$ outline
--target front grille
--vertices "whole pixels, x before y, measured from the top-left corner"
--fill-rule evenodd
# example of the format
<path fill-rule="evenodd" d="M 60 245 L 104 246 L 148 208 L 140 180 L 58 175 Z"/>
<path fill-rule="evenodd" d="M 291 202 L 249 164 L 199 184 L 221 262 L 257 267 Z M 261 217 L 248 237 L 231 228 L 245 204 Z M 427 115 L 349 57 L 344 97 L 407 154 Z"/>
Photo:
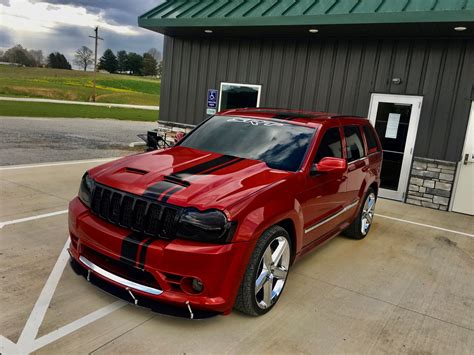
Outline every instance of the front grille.
<path fill-rule="evenodd" d="M 92 212 L 96 215 L 112 224 L 151 236 L 168 239 L 174 238 L 176 233 L 177 223 L 181 210 L 181 208 L 164 204 L 135 195 L 127 193 L 98 184 L 96 184 L 93 192 L 91 208 Z"/>

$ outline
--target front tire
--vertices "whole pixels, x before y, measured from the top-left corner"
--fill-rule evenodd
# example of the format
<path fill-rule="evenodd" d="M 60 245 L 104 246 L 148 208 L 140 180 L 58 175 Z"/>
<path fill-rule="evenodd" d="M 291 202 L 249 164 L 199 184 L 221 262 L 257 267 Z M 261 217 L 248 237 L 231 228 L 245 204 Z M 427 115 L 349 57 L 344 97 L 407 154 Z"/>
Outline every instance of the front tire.
<path fill-rule="evenodd" d="M 371 188 L 369 188 L 366 194 L 357 216 L 350 226 L 343 232 L 344 235 L 353 239 L 361 240 L 366 237 L 369 231 L 373 221 L 374 215 L 375 206 L 377 197 L 374 190 Z"/>
<path fill-rule="evenodd" d="M 263 233 L 257 243 L 250 259 L 249 264 L 239 289 L 234 308 L 246 314 L 254 316 L 262 315 L 270 311 L 277 302 L 284 288 L 286 281 L 290 265 L 291 253 L 291 243 L 289 235 L 286 230 L 278 226 L 273 226 Z"/>

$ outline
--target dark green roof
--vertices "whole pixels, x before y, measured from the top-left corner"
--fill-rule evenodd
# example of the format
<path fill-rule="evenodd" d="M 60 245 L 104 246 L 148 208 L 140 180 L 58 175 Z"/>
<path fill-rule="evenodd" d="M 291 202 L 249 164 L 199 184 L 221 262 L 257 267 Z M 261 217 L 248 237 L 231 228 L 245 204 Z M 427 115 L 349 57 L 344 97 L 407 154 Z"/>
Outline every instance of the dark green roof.
<path fill-rule="evenodd" d="M 168 28 L 213 27 L 248 27 L 273 26 L 344 25 L 422 23 L 472 23 L 474 19 L 474 0 L 167 0 L 162 4 L 139 17 L 139 26 L 163 32 Z"/>

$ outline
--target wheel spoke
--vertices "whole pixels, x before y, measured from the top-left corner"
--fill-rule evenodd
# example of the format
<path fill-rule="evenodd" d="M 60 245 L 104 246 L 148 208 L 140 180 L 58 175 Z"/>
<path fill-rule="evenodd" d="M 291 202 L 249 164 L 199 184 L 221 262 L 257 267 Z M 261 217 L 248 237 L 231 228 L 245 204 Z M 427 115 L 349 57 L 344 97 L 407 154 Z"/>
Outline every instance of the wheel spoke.
<path fill-rule="evenodd" d="M 272 259 L 273 265 L 278 265 L 283 255 L 286 250 L 287 246 L 287 244 L 285 240 L 281 241 L 280 240 L 278 246 L 275 250 L 272 255 Z"/>
<path fill-rule="evenodd" d="M 273 283 L 271 279 L 267 279 L 263 286 L 263 302 L 265 303 L 266 307 L 270 307 L 271 306 L 271 302 L 273 289 Z"/>
<path fill-rule="evenodd" d="M 269 271 L 264 269 L 263 269 L 256 281 L 255 286 L 255 292 L 256 294 L 261 290 L 265 283 L 266 282 L 268 281 Z"/>
<path fill-rule="evenodd" d="M 285 280 L 288 272 L 284 267 L 276 267 L 273 273 L 275 277 L 275 278 L 283 280 Z"/>
<path fill-rule="evenodd" d="M 265 252 L 263 257 L 264 269 L 270 270 L 271 266 L 273 262 L 272 257 L 272 252 L 270 248 L 267 248 Z"/>

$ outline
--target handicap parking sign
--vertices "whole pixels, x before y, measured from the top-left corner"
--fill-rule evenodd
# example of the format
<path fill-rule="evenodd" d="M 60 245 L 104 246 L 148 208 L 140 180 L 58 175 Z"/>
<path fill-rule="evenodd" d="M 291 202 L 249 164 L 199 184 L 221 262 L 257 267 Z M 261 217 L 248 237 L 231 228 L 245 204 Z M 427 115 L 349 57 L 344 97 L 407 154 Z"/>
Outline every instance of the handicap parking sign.
<path fill-rule="evenodd" d="M 207 100 L 207 107 L 213 109 L 217 109 L 218 90 L 213 89 L 209 89 L 208 91 Z"/>

